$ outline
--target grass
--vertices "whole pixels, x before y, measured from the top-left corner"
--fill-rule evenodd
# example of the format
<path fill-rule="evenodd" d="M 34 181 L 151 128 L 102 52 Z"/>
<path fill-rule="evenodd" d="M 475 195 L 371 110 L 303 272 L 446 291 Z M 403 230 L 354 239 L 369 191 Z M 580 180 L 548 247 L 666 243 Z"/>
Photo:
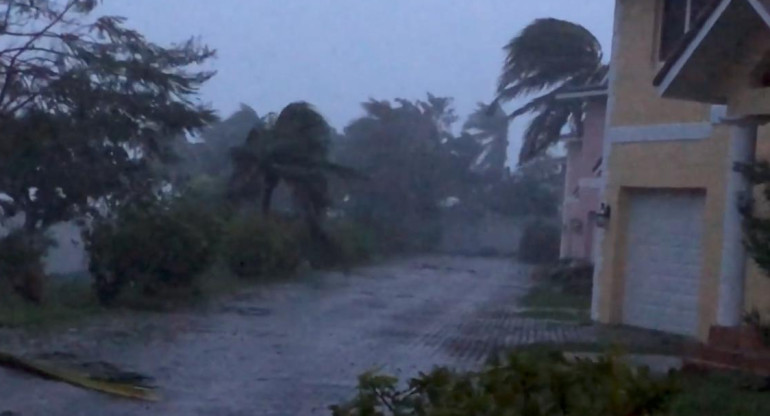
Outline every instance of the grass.
<path fill-rule="evenodd" d="M 91 287 L 91 281 L 88 275 L 80 276 L 51 276 L 47 282 L 42 304 L 32 304 L 23 300 L 6 285 L 0 283 L 0 327 L 13 328 L 45 329 L 70 323 L 107 311 L 99 303 Z M 195 286 L 182 289 L 167 290 L 152 296 L 145 295 L 137 288 L 126 287 L 110 310 L 170 311 L 203 305 L 210 300 L 256 286 L 256 282 L 237 278 L 224 268 L 215 267 L 200 278 Z"/>
<path fill-rule="evenodd" d="M 591 298 L 590 294 L 574 293 L 567 292 L 560 290 L 558 286 L 552 284 L 540 283 L 531 288 L 529 292 L 520 300 L 520 304 L 524 307 L 531 309 L 557 309 L 561 308 L 577 310 L 590 310 Z"/>
<path fill-rule="evenodd" d="M 66 323 L 98 313 L 102 309 L 99 305 L 90 288 L 90 280 L 81 278 L 59 277 L 53 277 L 46 288 L 42 305 L 31 304 L 21 299 L 6 285 L 0 285 L 0 327 L 22 327 L 37 328 Z"/>
<path fill-rule="evenodd" d="M 682 393 L 674 400 L 672 415 L 677 416 L 761 416 L 770 415 L 770 391 L 757 391 L 756 386 L 761 383 L 738 374 L 712 373 L 710 374 L 683 374 L 682 379 Z M 753 384 L 755 388 L 746 385 Z"/>

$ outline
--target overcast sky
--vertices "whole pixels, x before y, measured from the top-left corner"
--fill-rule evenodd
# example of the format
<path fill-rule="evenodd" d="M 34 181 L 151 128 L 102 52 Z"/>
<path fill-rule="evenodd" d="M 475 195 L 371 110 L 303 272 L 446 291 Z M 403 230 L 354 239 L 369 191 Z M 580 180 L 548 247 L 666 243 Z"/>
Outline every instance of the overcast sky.
<path fill-rule="evenodd" d="M 279 110 L 291 101 L 304 100 L 314 104 L 338 130 L 362 113 L 360 103 L 368 99 L 423 98 L 427 92 L 454 98 L 457 111 L 463 117 L 475 108 L 477 102 L 491 100 L 504 55 L 502 49 L 506 42 L 535 18 L 555 17 L 583 24 L 596 35 L 609 56 L 614 0 L 217 0 L 106 0 L 102 12 L 128 17 L 130 26 L 139 30 L 155 41 L 165 43 L 183 40 L 191 36 L 200 36 L 204 42 L 218 50 L 218 57 L 213 64 L 218 74 L 203 90 L 204 98 L 225 116 L 244 103 L 251 105 L 261 114 Z M 516 154 L 523 126 L 520 121 L 511 128 L 511 155 Z"/>

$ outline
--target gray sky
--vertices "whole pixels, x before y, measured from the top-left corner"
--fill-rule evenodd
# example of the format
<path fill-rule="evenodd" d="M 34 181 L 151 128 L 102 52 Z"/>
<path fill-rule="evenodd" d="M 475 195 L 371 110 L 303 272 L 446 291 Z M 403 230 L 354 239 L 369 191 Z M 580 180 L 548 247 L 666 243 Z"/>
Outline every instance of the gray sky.
<path fill-rule="evenodd" d="M 214 66 L 218 74 L 203 91 L 205 98 L 224 115 L 234 111 L 241 102 L 253 106 L 260 114 L 279 110 L 291 101 L 303 100 L 313 103 L 338 130 L 362 113 L 360 103 L 369 99 L 424 98 L 426 93 L 453 97 L 458 114 L 463 118 L 481 101 L 490 101 L 504 56 L 502 49 L 505 43 L 536 17 L 555 17 L 583 24 L 598 37 L 608 56 L 612 29 L 613 0 L 217 0 L 106 0 L 102 12 L 128 17 L 130 25 L 157 42 L 166 43 L 197 36 L 219 51 Z M 511 156 L 517 153 L 523 122 L 517 122 L 511 129 Z"/>

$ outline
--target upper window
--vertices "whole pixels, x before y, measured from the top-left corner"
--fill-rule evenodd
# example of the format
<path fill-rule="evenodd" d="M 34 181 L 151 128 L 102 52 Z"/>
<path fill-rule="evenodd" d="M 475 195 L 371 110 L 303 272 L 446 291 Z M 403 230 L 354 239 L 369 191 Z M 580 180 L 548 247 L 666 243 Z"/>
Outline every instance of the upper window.
<path fill-rule="evenodd" d="M 658 57 L 661 60 L 665 60 L 671 53 L 678 43 L 689 30 L 693 29 L 696 22 L 705 9 L 712 0 L 663 0 L 660 33 L 660 41 Z"/>

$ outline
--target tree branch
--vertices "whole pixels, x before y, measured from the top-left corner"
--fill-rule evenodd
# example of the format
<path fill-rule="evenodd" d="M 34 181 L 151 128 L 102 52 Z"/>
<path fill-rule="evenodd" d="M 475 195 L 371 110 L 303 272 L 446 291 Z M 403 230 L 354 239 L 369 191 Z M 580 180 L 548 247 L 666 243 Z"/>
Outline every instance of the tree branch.
<path fill-rule="evenodd" d="M 54 26 L 61 21 L 64 17 L 74 6 L 76 2 L 71 0 L 63 10 L 59 13 L 40 31 L 29 39 L 25 44 L 11 59 L 8 64 L 8 70 L 5 76 L 2 88 L 0 91 L 0 104 L 3 103 L 8 92 L 8 89 L 14 75 L 14 67 L 19 57 L 23 54 L 25 49 L 31 47 L 42 35 L 46 33 Z M 9 9 L 11 6 L 9 3 Z"/>

